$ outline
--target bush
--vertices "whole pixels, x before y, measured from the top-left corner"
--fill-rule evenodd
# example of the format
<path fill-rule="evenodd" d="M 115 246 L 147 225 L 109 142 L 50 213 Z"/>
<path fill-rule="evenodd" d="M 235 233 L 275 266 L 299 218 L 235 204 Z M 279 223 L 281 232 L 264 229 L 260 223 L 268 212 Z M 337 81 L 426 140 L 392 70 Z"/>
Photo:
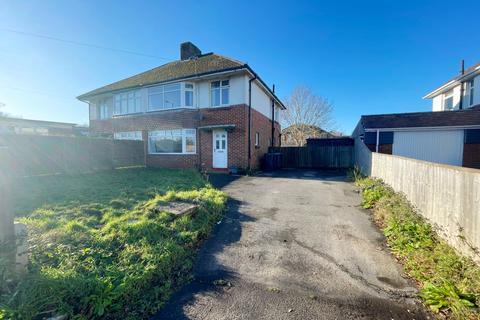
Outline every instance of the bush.
<path fill-rule="evenodd" d="M 445 313 L 456 319 L 480 319 L 478 308 L 480 304 L 480 267 L 471 260 L 456 253 L 454 249 L 440 239 L 429 223 L 422 217 L 418 215 L 403 195 L 398 194 L 379 180 L 369 178 L 357 177 L 356 184 L 360 187 L 363 198 L 362 207 L 371 208 L 376 222 L 382 229 L 389 246 L 394 254 L 403 262 L 406 272 L 420 284 L 420 296 L 426 305 L 430 307 L 432 311 Z"/>

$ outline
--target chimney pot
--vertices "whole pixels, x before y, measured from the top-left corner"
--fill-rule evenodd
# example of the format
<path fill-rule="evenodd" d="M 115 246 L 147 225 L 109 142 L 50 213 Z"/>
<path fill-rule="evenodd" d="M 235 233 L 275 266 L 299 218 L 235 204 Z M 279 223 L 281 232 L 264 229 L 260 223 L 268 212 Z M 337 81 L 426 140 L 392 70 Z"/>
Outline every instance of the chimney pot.
<path fill-rule="evenodd" d="M 180 49 L 180 56 L 181 60 L 186 60 L 191 59 L 197 57 L 201 55 L 201 50 L 191 42 L 185 42 L 181 44 Z"/>

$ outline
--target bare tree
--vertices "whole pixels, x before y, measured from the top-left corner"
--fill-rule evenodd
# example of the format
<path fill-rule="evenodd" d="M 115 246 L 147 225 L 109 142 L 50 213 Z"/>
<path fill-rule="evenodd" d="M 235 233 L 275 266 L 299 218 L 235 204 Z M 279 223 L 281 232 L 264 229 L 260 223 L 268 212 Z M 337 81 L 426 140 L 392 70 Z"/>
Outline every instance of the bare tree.
<path fill-rule="evenodd" d="M 299 86 L 294 89 L 289 97 L 285 99 L 287 109 L 282 112 L 282 127 L 287 129 L 285 138 L 289 140 L 289 143 L 297 146 L 301 146 L 305 144 L 307 138 L 318 137 L 322 132 L 331 130 L 334 125 L 332 114 L 333 112 L 333 104 L 327 99 L 313 93 L 310 88 L 303 86 Z"/>

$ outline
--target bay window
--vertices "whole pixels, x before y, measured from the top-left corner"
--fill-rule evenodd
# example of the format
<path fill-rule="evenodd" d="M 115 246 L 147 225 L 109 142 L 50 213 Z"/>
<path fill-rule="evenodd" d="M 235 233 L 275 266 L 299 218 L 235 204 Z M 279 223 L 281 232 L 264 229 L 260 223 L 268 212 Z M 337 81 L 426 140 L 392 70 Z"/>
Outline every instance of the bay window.
<path fill-rule="evenodd" d="M 211 86 L 210 90 L 211 92 L 210 96 L 211 100 L 211 106 L 216 107 L 214 106 L 219 106 L 228 105 L 229 103 L 229 91 L 230 87 L 229 84 L 229 80 L 224 80 L 220 81 L 215 81 L 211 82 Z"/>
<path fill-rule="evenodd" d="M 141 90 L 134 90 L 136 91 L 131 91 L 120 93 L 115 95 L 115 99 L 114 114 L 119 115 L 129 114 L 142 112 L 142 105 Z"/>
<path fill-rule="evenodd" d="M 149 132 L 148 143 L 148 149 L 150 154 L 196 154 L 196 129 L 167 129 L 163 130 L 153 131 Z"/>
<path fill-rule="evenodd" d="M 102 99 L 98 101 L 99 116 L 101 120 L 111 118 L 108 105 L 108 99 Z"/>
<path fill-rule="evenodd" d="M 194 85 L 191 83 L 174 83 L 172 84 L 160 85 L 148 88 L 148 111 L 155 111 L 172 109 L 184 107 L 194 107 Z"/>

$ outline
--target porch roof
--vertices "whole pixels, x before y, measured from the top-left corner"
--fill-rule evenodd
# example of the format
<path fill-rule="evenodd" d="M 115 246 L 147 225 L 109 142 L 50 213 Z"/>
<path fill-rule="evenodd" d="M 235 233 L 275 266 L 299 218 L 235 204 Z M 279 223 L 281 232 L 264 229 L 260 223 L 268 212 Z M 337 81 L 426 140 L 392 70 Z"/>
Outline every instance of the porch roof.
<path fill-rule="evenodd" d="M 232 131 L 237 126 L 234 124 L 219 124 L 221 125 L 217 125 L 201 126 L 197 128 L 200 130 L 209 131 L 217 129 L 224 129 L 228 131 Z"/>

